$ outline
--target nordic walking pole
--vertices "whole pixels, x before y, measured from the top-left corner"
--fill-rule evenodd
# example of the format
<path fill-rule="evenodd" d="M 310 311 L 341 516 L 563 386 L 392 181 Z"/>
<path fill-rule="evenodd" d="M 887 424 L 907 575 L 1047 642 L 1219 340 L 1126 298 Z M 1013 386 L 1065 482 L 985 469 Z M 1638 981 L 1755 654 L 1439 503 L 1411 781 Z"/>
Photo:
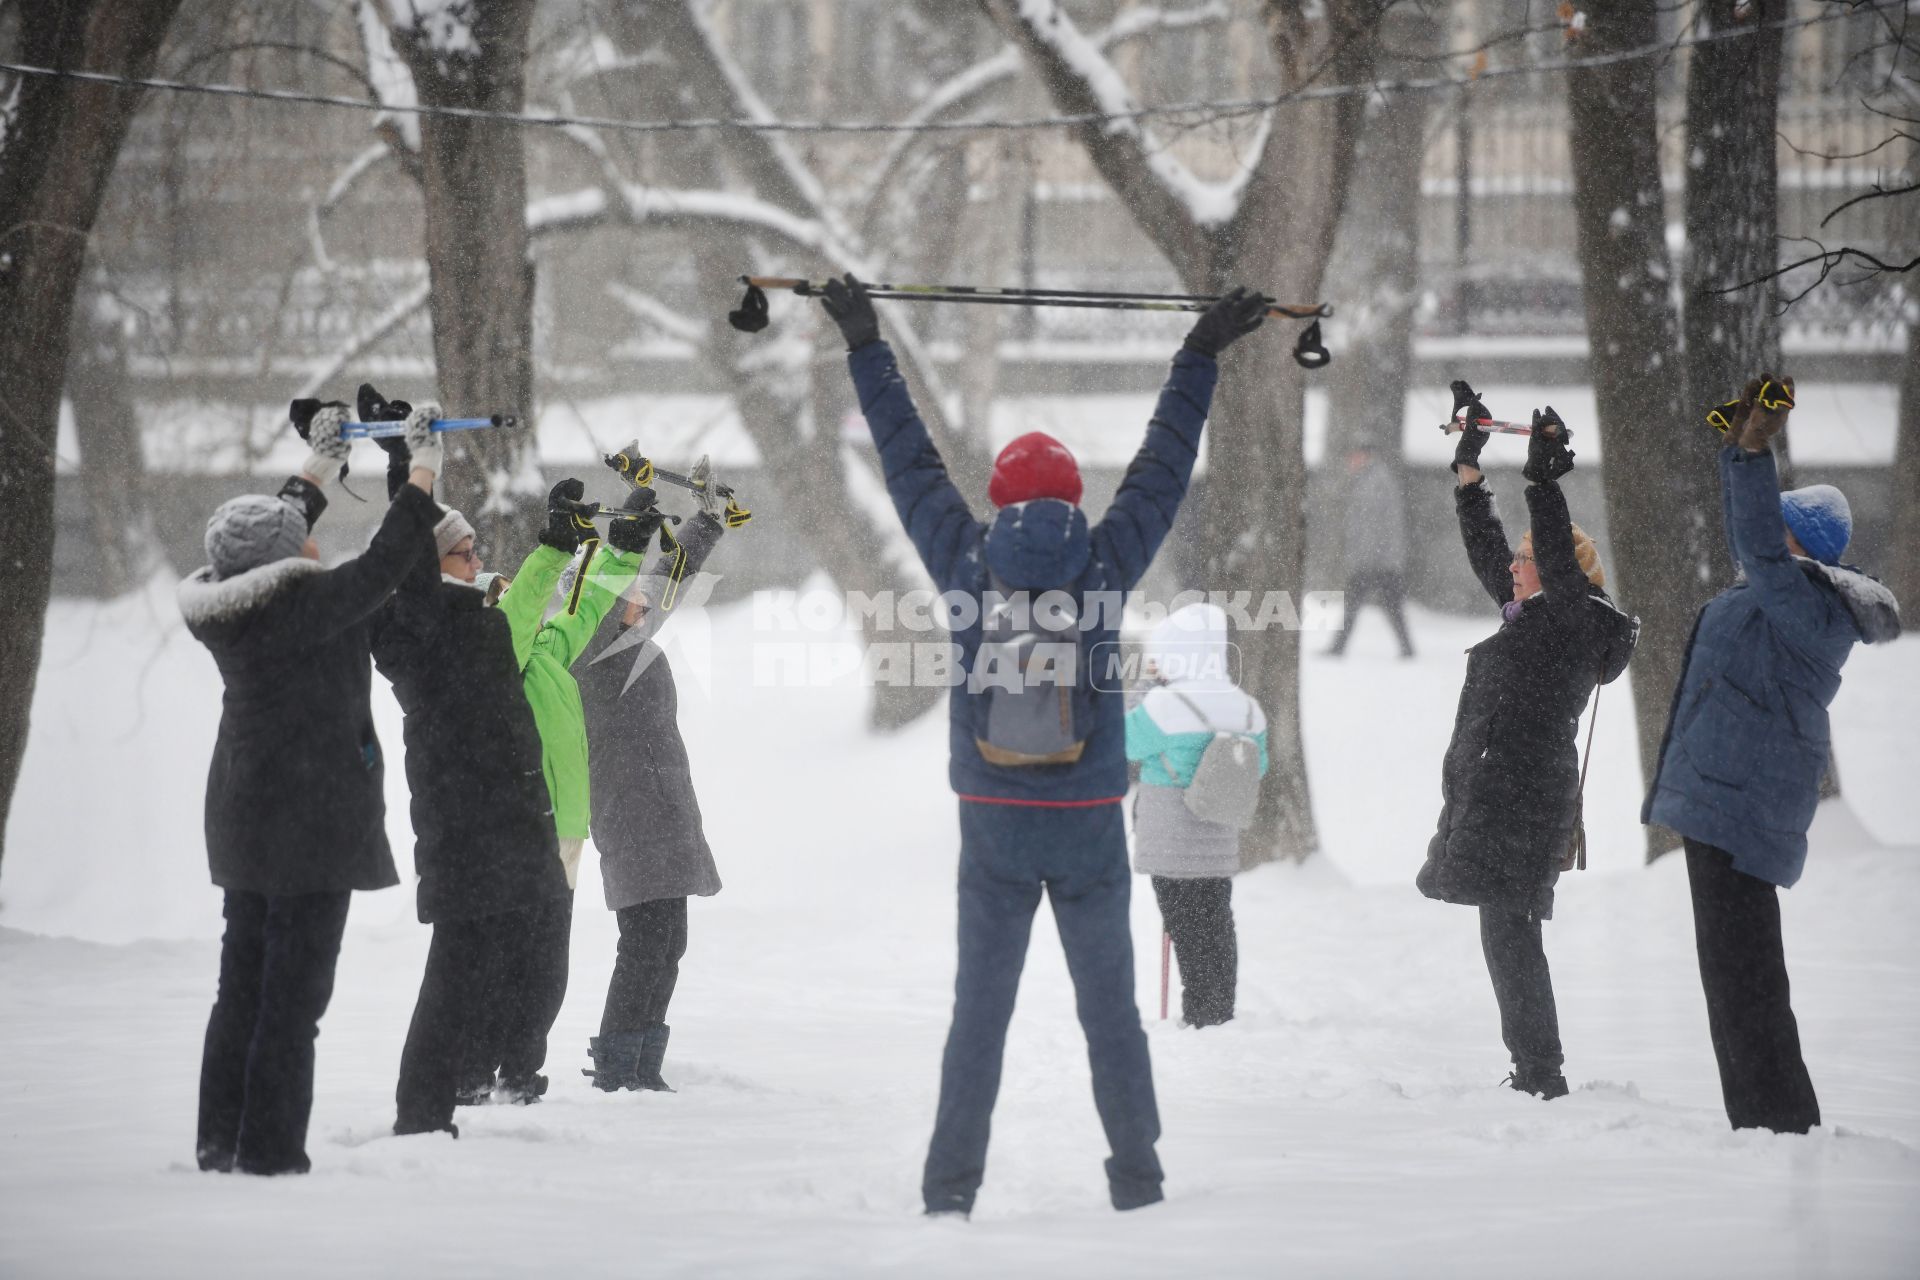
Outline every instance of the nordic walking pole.
<path fill-rule="evenodd" d="M 870 299 L 1195 313 L 1202 312 L 1218 300 L 1218 296 L 938 285 L 876 283 L 863 285 Z M 731 327 L 748 334 L 765 330 L 770 318 L 766 289 L 788 290 L 800 296 L 817 296 L 825 292 L 827 282 L 787 277 L 742 276 L 738 279 L 747 287 L 741 305 L 728 316 Z M 1297 339 L 1292 356 L 1302 368 L 1321 369 L 1332 357 L 1323 343 L 1318 321 L 1334 313 L 1329 303 L 1285 304 L 1270 302 L 1265 315 L 1311 322 Z"/>
<path fill-rule="evenodd" d="M 1168 1017 L 1169 1007 L 1171 935 L 1163 930 L 1161 952 L 1160 1018 L 1164 1022 Z"/>
<path fill-rule="evenodd" d="M 866 283 L 867 293 L 874 299 L 972 303 L 1025 306 L 1087 307 L 1103 309 L 1202 312 L 1218 299 L 1218 295 L 1174 294 L 1034 288 L 882 283 Z M 826 282 L 799 278 L 741 276 L 750 293 L 769 289 L 791 291 L 800 296 L 816 296 L 823 292 Z M 1266 314 L 1291 319 L 1329 318 L 1334 312 L 1329 303 L 1283 304 L 1273 302 Z"/>
<path fill-rule="evenodd" d="M 480 418 L 438 419 L 431 420 L 430 427 L 435 433 L 452 432 L 502 427 L 510 428 L 517 425 L 517 419 L 509 415 L 494 415 Z M 405 432 L 405 423 L 401 421 L 363 422 L 350 421 L 342 424 L 340 434 L 342 439 L 389 438 L 402 436 Z"/>
<path fill-rule="evenodd" d="M 1490 433 L 1530 436 L 1533 432 L 1530 424 L 1516 422 L 1487 419 L 1479 419 L 1472 424 L 1478 429 Z M 1440 429 L 1445 433 L 1463 433 L 1468 424 L 1465 419 L 1453 419 L 1448 422 L 1440 424 Z"/>

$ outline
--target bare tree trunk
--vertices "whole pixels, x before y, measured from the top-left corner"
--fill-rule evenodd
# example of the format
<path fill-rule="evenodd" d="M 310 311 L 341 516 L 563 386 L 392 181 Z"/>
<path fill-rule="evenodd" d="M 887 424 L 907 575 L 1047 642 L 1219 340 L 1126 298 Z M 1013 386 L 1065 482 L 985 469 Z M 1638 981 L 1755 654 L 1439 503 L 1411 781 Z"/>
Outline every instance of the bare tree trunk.
<path fill-rule="evenodd" d="M 1892 518 L 1890 544 L 1879 562 L 1887 568 L 1889 586 L 1909 610 L 1920 610 L 1920 300 L 1910 291 L 1905 315 L 1908 353 L 1901 380 L 1894 461 L 1891 474 L 1890 503 Z M 1902 258 L 1920 252 L 1920 197 L 1910 197 L 1904 202 Z M 1906 183 L 1920 180 L 1920 137 L 1909 141 Z"/>
<path fill-rule="evenodd" d="M 1133 220 L 1160 249 L 1191 292 L 1211 292 L 1242 283 L 1291 299 L 1317 298 L 1353 167 L 1362 120 L 1359 97 L 1293 101 L 1271 123 L 1233 212 L 1223 217 L 1196 209 L 1155 167 L 1167 167 L 1144 131 L 1096 122 L 1075 126 L 1074 135 Z M 1305 584 L 1307 489 L 1303 448 L 1304 376 L 1289 356 L 1286 337 L 1263 331 L 1226 355 L 1208 426 L 1209 476 L 1197 557 L 1208 590 L 1298 593 Z M 1301 732 L 1297 628 L 1273 625 L 1241 631 L 1242 684 L 1267 710 L 1272 774 L 1241 852 L 1247 866 L 1278 858 L 1304 859 L 1318 847 Z M 1311 84 L 1357 84 L 1371 72 L 1382 5 L 1368 0 L 1307 5 L 1296 0 L 1266 0 L 1262 7 L 1270 55 L 1283 91 Z M 982 7 L 1035 68 L 1056 107 L 1070 114 L 1096 114 L 1111 106 L 1111 94 L 1085 72 L 1090 52 L 1066 53 L 1060 32 L 1078 41 L 1067 15 L 999 0 L 981 0 Z"/>
<path fill-rule="evenodd" d="M 1327 376 L 1330 404 L 1327 458 L 1362 444 L 1397 465 L 1403 454 L 1402 432 L 1405 398 L 1411 379 L 1413 318 L 1420 292 L 1419 272 L 1421 181 L 1431 96 L 1404 92 L 1369 104 L 1353 179 L 1353 189 L 1367 193 L 1365 201 L 1349 201 L 1343 211 L 1333 265 L 1347 323 L 1347 348 Z M 1393 47 L 1423 53 L 1441 46 L 1438 25 L 1411 10 L 1392 23 Z M 1390 76 L 1411 68 L 1388 65 L 1380 73 Z M 1354 292 L 1362 295 L 1357 305 L 1344 300 Z"/>
<path fill-rule="evenodd" d="M 105 598 L 128 591 L 165 563 L 149 507 L 141 438 L 129 389 L 125 335 L 113 302 L 104 290 L 94 289 L 74 309 L 66 386 L 79 452 L 79 467 L 74 479 L 87 505 L 92 552 L 92 589 Z"/>
<path fill-rule="evenodd" d="M 522 420 L 519 429 L 469 432 L 450 438 L 440 495 L 471 519 L 490 560 L 509 568 L 532 545 L 546 497 L 537 466 L 533 395 L 534 270 L 528 252 L 526 169 L 523 132 L 511 126 L 454 117 L 424 116 L 420 121 L 426 245 L 438 397 L 455 414 L 515 414 Z M 468 34 L 454 41 L 430 18 L 392 28 L 393 45 L 410 70 L 422 104 L 518 112 L 525 104 L 524 71 L 533 0 L 472 0 L 467 9 L 452 11 Z"/>
<path fill-rule="evenodd" d="M 1716 33 L 1744 26 L 1753 29 L 1747 36 L 1699 45 L 1691 51 L 1687 85 L 1684 294 L 1687 401 L 1698 410 L 1735 396 L 1748 379 L 1763 371 L 1782 371 L 1777 286 L 1773 280 L 1731 294 L 1717 291 L 1770 274 L 1778 262 L 1777 105 L 1786 0 L 1704 0 L 1704 28 Z M 1717 539 L 1707 545 L 1717 582 L 1731 575 L 1731 559 Z M 1736 21 L 1736 7 L 1750 11 Z M 1776 445 L 1784 455 L 1785 434 Z M 1783 481 L 1789 473 L 1782 455 Z"/>
<path fill-rule="evenodd" d="M 1590 372 L 1606 447 L 1606 507 L 1619 598 L 1643 623 L 1633 669 L 1633 689 L 1643 781 L 1650 781 L 1695 613 L 1715 587 L 1713 541 L 1721 536 L 1714 456 L 1719 441 L 1685 409 L 1676 317 L 1670 297 L 1653 62 L 1642 59 L 1582 68 L 1567 76 L 1571 167 L 1590 356 Z M 1581 43 L 1584 53 L 1597 56 L 1654 42 L 1658 0 L 1614 0 L 1585 6 L 1589 24 Z M 1649 859 L 1676 846 L 1672 834 L 1649 828 Z"/>
<path fill-rule="evenodd" d="M 1888 585 L 1908 609 L 1920 608 L 1920 308 L 1910 305 L 1907 323 L 1907 357 L 1900 384 L 1895 453 L 1891 472 L 1889 501 L 1892 514 L 1890 543 L 1879 562 L 1886 568 Z"/>
<path fill-rule="evenodd" d="M 28 76 L 19 82 L 0 151 L 0 563 L 8 567 L 7 605 L 0 612 L 0 852 L 26 742 L 52 572 L 55 448 L 74 300 L 82 272 L 87 240 L 141 93 L 77 81 Z M 134 76 L 147 76 L 180 0 L 71 0 L 64 4 L 29 4 L 17 13 L 18 60 L 31 65 L 78 68 Z"/>

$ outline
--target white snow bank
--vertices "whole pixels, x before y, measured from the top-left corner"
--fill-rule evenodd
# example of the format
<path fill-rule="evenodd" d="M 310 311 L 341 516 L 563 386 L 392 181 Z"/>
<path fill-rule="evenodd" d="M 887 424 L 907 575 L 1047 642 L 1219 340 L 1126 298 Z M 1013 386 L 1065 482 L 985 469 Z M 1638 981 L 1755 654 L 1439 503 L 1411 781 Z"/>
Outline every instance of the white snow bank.
<path fill-rule="evenodd" d="M 1782 899 L 1800 1028 L 1829 1127 L 1807 1138 L 1729 1132 L 1719 1111 L 1680 861 L 1638 869 L 1637 780 L 1625 698 L 1609 688 L 1588 800 L 1597 869 L 1567 878 L 1548 937 L 1575 1094 L 1546 1105 L 1499 1088 L 1505 1066 L 1472 913 L 1421 899 L 1410 886 L 1437 808 L 1437 772 L 1468 644 L 1489 625 L 1415 613 L 1419 659 L 1403 664 L 1370 618 L 1341 662 L 1310 658 L 1303 676 L 1323 858 L 1303 868 L 1263 868 L 1235 885 L 1242 959 L 1240 1018 L 1198 1034 L 1156 1020 L 1158 923 L 1146 885 L 1136 880 L 1133 937 L 1165 1132 L 1169 1203 L 1126 1217 L 1107 1209 L 1084 1051 L 1053 926 L 1041 912 L 1011 1033 L 986 1187 L 971 1225 L 920 1221 L 918 1183 L 951 995 L 955 826 L 938 714 L 893 739 L 871 739 L 845 685 L 783 690 L 756 684 L 752 606 L 716 611 L 709 692 L 682 675 L 682 720 L 726 891 L 692 905 L 692 941 L 673 1008 L 672 1095 L 598 1096 L 577 1073 L 597 1023 L 615 939 L 590 848 L 582 874 L 570 995 L 551 1043 L 552 1094 L 540 1107 L 462 1112 L 462 1139 L 387 1137 L 395 1070 L 427 941 L 406 888 L 357 897 L 320 1052 L 310 1177 L 263 1183 L 191 1172 L 195 1076 L 220 927 L 198 833 L 202 782 L 217 713 L 218 679 L 159 591 L 107 606 L 56 604 L 0 891 L 0 1134 L 0 1275 L 228 1275 L 267 1255 L 279 1274 L 910 1276 L 1430 1276 L 1569 1275 L 1911 1276 L 1920 1257 L 1920 933 L 1920 857 L 1874 843 L 1920 844 L 1920 798 L 1907 777 L 1920 715 L 1920 640 L 1857 653 L 1834 711 L 1834 737 L 1857 826 L 1824 824 L 1806 879 Z M 406 811 L 395 766 L 389 825 L 406 867 Z M 383 692 L 376 715 L 391 757 L 401 752 L 396 712 Z"/>

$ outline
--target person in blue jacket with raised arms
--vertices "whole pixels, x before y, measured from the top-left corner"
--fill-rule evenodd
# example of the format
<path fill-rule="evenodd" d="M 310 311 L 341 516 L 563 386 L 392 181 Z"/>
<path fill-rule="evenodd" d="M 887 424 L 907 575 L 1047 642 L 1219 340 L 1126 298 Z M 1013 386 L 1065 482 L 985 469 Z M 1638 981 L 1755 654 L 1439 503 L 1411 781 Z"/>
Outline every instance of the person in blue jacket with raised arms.
<path fill-rule="evenodd" d="M 1856 643 L 1893 640 L 1901 632 L 1897 602 L 1885 585 L 1839 560 L 1851 538 L 1851 512 L 1841 491 L 1823 484 L 1782 493 L 1770 440 L 1784 428 L 1793 402 L 1793 381 L 1765 375 L 1749 384 L 1735 407 L 1719 459 L 1726 536 L 1742 577 L 1702 607 L 1691 636 L 1642 820 L 1664 826 L 1684 837 L 1700 970 L 1726 1111 L 1732 1127 L 1803 1133 L 1821 1123 L 1818 1103 L 1801 1050 L 1784 957 L 1778 889 L 1796 884 L 1808 855 L 1807 835 L 1829 757 L 1828 707 L 1841 685 L 1841 669 Z"/>
<path fill-rule="evenodd" d="M 850 371 L 893 504 L 944 602 L 962 676 L 950 699 L 950 782 L 960 799 L 958 958 L 953 1019 L 943 1058 L 940 1100 L 922 1185 L 929 1215 L 967 1215 L 981 1183 L 1003 1053 L 1034 912 L 1046 890 L 1074 983 L 1079 1018 L 1087 1039 L 1096 1106 L 1112 1151 L 1106 1165 L 1112 1204 L 1123 1211 L 1160 1201 L 1163 1175 L 1155 1150 L 1159 1127 L 1148 1049 L 1136 1006 L 1129 921 L 1130 879 L 1121 804 L 1128 788 L 1121 696 L 1091 679 L 1091 656 L 1116 638 L 1121 602 L 1143 575 L 1171 526 L 1188 486 L 1224 348 L 1261 324 L 1267 300 L 1239 288 L 1204 313 L 1177 354 L 1142 445 L 1102 520 L 1092 525 L 1079 507 L 1082 480 L 1070 451 L 1041 432 L 1014 439 L 996 459 L 988 496 L 997 509 L 990 524 L 977 519 L 952 481 L 885 342 L 865 286 L 851 276 L 828 284 L 822 301 L 848 342 Z"/>

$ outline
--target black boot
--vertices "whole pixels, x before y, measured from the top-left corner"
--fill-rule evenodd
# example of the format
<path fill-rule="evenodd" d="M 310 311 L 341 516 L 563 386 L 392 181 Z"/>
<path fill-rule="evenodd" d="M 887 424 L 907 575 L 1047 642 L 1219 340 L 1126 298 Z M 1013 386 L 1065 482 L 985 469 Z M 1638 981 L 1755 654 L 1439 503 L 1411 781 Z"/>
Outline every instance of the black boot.
<path fill-rule="evenodd" d="M 652 1091 L 673 1091 L 660 1075 L 671 1031 L 671 1027 L 663 1023 L 650 1025 L 644 1031 L 645 1040 L 638 1064 L 639 1088 Z"/>
<path fill-rule="evenodd" d="M 491 1070 L 484 1073 L 474 1072 L 466 1075 L 456 1087 L 455 1101 L 457 1106 L 477 1106 L 490 1104 L 495 1084 L 494 1074 Z"/>
<path fill-rule="evenodd" d="M 596 1089 L 609 1092 L 643 1087 L 640 1074 L 640 1061 L 645 1050 L 646 1034 L 643 1030 L 613 1033 L 589 1039 L 589 1051 L 595 1066 L 591 1069 L 583 1069 L 582 1074 L 592 1079 Z"/>
<path fill-rule="evenodd" d="M 449 1134 L 454 1140 L 459 1138 L 458 1126 L 450 1121 L 438 1123 L 431 1120 L 414 1117 L 402 1117 L 396 1121 L 393 1131 L 396 1136 L 406 1136 L 442 1132 Z"/>
<path fill-rule="evenodd" d="M 510 1105 L 531 1105 L 539 1102 L 546 1092 L 549 1084 L 548 1078 L 541 1074 L 535 1073 L 525 1077 L 502 1077 L 497 1088 L 497 1097 L 500 1102 Z"/>
<path fill-rule="evenodd" d="M 1569 1086 L 1562 1072 L 1557 1069 L 1546 1069 L 1518 1066 L 1505 1080 L 1514 1090 L 1531 1094 L 1549 1101 L 1569 1094 Z"/>

